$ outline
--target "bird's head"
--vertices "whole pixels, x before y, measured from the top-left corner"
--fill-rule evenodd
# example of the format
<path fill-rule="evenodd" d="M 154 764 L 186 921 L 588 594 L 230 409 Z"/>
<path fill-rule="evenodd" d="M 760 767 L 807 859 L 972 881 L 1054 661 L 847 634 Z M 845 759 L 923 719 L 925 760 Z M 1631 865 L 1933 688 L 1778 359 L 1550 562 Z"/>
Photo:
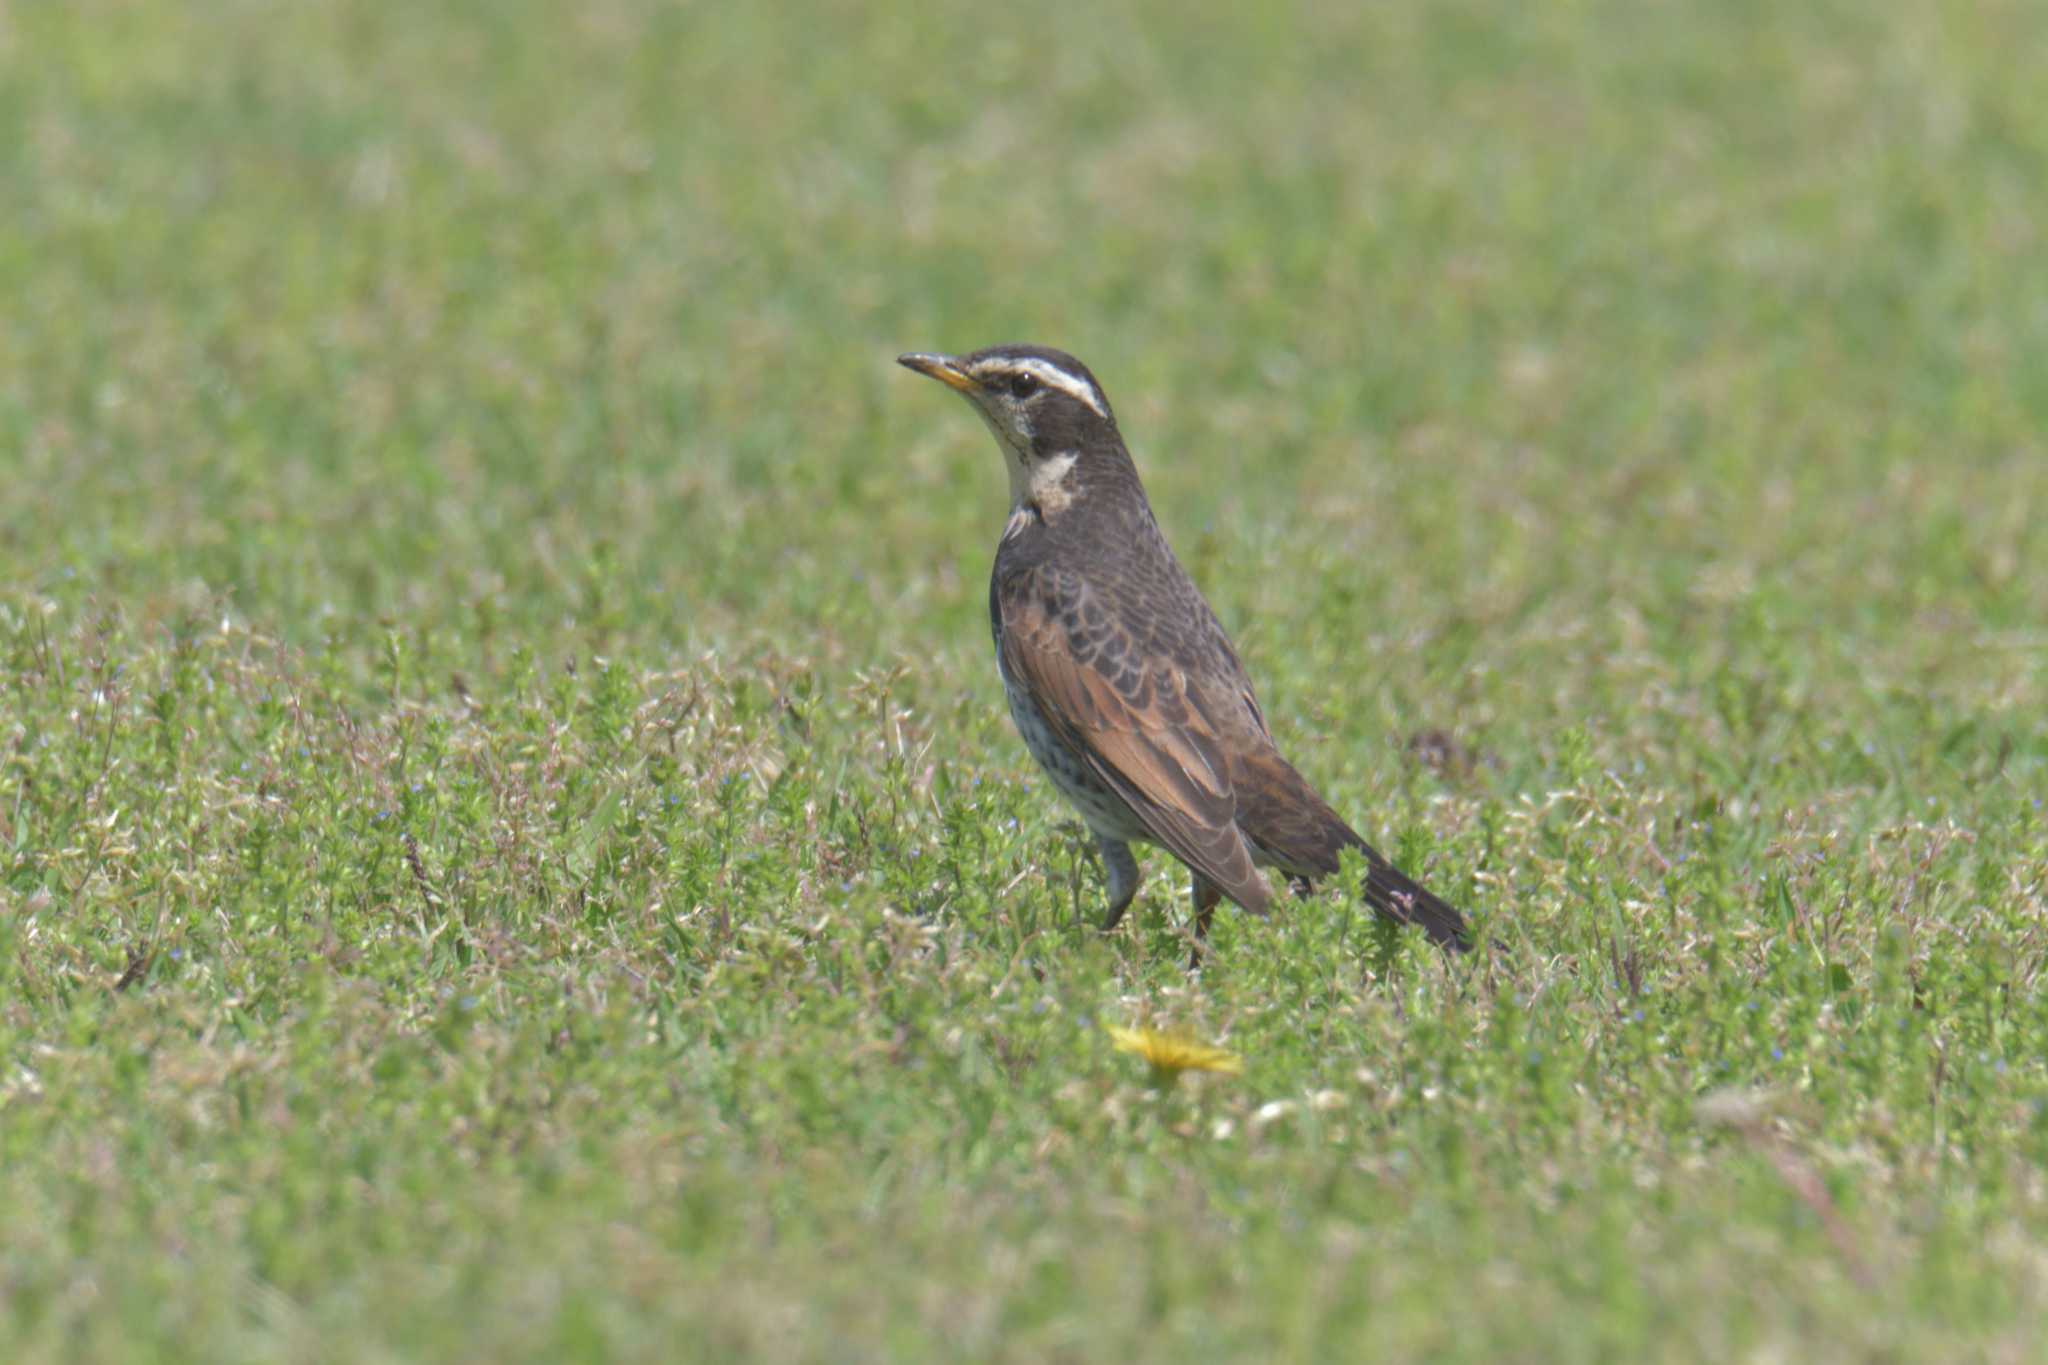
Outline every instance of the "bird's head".
<path fill-rule="evenodd" d="M 900 356 L 898 363 L 942 382 L 965 396 L 980 414 L 1003 448 L 1014 504 L 1053 510 L 1071 498 L 1076 465 L 1091 452 L 1122 448 L 1109 402 L 1085 364 L 1063 351 L 1028 345 L 1001 345 L 957 357 L 933 353 L 911 353 Z"/>

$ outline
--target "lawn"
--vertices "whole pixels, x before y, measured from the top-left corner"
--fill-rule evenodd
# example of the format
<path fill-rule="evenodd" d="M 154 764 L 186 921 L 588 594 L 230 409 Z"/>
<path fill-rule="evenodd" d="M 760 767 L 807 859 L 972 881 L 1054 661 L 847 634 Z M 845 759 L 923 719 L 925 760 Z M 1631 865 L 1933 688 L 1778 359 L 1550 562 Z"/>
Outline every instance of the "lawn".
<path fill-rule="evenodd" d="M 0 10 L 0 1360 L 57 1361 L 2038 1358 L 2048 1304 L 2048 330 L 2048 7 L 2027 3 L 1412 0 L 981 7 L 31 0 Z M 1133 915 L 1105 937 L 1095 855 L 1011 732 L 988 645 L 986 577 L 1007 496 L 994 444 L 960 403 L 892 358 L 1018 339 L 1076 351 L 1108 388 L 1166 531 L 1236 638 L 1282 744 L 1353 823 L 1472 914 L 1491 947 L 1451 963 L 1336 889 L 1218 922 L 1207 967 L 1185 972 L 1185 877 L 1156 850 Z M 1104 1026 L 1181 1030 L 1242 1057 L 1243 1073 L 1155 1077 Z"/>

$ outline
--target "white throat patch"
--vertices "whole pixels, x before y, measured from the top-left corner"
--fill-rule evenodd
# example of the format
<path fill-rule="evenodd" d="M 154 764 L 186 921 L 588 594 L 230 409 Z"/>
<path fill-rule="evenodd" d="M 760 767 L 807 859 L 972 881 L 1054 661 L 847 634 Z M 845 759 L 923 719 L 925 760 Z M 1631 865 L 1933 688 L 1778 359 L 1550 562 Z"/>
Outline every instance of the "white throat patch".
<path fill-rule="evenodd" d="M 1060 453 L 1033 465 L 1028 472 L 1029 499 L 1043 511 L 1049 513 L 1061 511 L 1073 500 L 1074 492 L 1067 479 L 1078 459 L 1078 452 L 1069 451 Z"/>
<path fill-rule="evenodd" d="M 1033 461 L 1003 440 L 1002 445 L 1009 481 L 1013 509 L 1034 506 L 1046 512 L 1059 512 L 1073 500 L 1074 492 L 1067 479 L 1078 460 L 1078 452 L 1070 451 L 1060 453 L 1043 460 Z"/>

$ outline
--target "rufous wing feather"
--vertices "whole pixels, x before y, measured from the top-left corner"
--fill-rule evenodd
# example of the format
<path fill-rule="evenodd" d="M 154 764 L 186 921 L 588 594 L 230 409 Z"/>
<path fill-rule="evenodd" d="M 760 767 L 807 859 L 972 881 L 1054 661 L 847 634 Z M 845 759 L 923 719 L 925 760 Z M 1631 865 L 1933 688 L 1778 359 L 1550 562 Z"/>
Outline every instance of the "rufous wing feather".
<path fill-rule="evenodd" d="M 1051 610 L 1030 591 L 1034 578 L 998 593 L 1002 663 L 1012 678 L 1029 691 L 1049 727 L 1131 810 L 1156 840 L 1241 906 L 1263 914 L 1271 891 L 1254 867 L 1252 852 L 1236 825 L 1236 802 L 1216 736 L 1191 698 L 1185 679 L 1168 664 L 1143 660 L 1112 628 L 1098 625 L 1079 639 L 1062 618 L 1080 615 L 1076 610 Z"/>

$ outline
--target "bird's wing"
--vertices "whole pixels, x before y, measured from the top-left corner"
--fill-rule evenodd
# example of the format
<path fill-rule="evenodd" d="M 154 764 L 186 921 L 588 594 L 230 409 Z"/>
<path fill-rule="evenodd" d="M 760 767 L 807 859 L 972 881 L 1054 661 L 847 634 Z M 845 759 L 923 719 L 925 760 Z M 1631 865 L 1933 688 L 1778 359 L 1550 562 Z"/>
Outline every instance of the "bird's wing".
<path fill-rule="evenodd" d="M 1240 905 L 1262 913 L 1271 894 L 1236 823 L 1236 802 L 1216 728 L 1185 674 L 1168 660 L 1146 657 L 1082 582 L 1041 569 L 994 585 L 1003 668 L 1032 696 L 1050 729 L 1127 803 L 1152 837 Z"/>

